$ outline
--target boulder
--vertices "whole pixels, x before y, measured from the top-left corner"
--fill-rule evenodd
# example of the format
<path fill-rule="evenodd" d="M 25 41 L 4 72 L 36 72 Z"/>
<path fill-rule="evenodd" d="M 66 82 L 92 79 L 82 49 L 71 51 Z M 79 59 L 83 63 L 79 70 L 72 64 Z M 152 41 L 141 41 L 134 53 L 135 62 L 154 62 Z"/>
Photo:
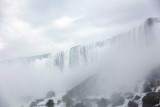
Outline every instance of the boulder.
<path fill-rule="evenodd" d="M 139 100 L 141 97 L 137 95 L 134 97 L 134 100 Z"/>
<path fill-rule="evenodd" d="M 46 104 L 47 107 L 54 107 L 54 101 L 51 99 L 50 98 Z"/>
<path fill-rule="evenodd" d="M 130 99 L 131 99 L 135 96 L 134 95 L 132 92 L 128 92 L 124 94 L 125 98 Z"/>
<path fill-rule="evenodd" d="M 31 101 L 30 107 L 33 107 L 39 105 L 37 104 L 44 101 L 44 99 L 38 99 L 36 100 L 32 102 Z"/>
<path fill-rule="evenodd" d="M 144 107 L 149 106 L 153 106 L 157 104 L 159 104 L 159 102 L 160 94 L 157 92 L 152 92 L 150 93 L 149 93 L 145 96 L 142 98 L 143 106 Z"/>
<path fill-rule="evenodd" d="M 138 104 L 133 101 L 129 101 L 128 103 L 128 107 L 138 107 Z"/>
<path fill-rule="evenodd" d="M 148 93 L 148 92 L 152 92 L 152 90 L 150 86 L 151 85 L 145 84 L 144 87 L 143 92 Z"/>

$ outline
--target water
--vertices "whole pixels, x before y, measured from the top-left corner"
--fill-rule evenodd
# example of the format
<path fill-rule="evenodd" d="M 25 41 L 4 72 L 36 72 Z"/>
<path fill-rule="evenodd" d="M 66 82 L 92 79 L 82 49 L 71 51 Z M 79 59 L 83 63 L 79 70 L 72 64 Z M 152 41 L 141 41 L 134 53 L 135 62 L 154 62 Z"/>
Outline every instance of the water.
<path fill-rule="evenodd" d="M 9 100 L 17 99 L 21 96 L 27 96 L 40 97 L 44 96 L 45 92 L 52 89 L 57 92 L 64 92 L 72 88 L 91 76 L 96 74 L 97 82 L 89 84 L 91 87 L 86 88 L 85 91 L 90 91 L 92 95 L 97 95 L 97 96 L 102 94 L 107 97 L 110 97 L 111 94 L 115 92 L 121 92 L 130 90 L 134 92 L 137 85 L 142 82 L 151 69 L 160 64 L 160 60 L 159 56 L 160 52 L 159 50 L 160 44 L 159 33 L 160 35 L 160 18 L 149 18 L 143 23 L 139 26 L 132 29 L 131 31 L 123 33 L 107 40 L 89 44 L 76 46 L 71 48 L 70 49 L 32 57 L 20 58 L 19 59 L 3 61 L 0 66 L 1 75 L 0 80 L 1 80 L 0 84 L 2 92 L 6 95 Z"/>

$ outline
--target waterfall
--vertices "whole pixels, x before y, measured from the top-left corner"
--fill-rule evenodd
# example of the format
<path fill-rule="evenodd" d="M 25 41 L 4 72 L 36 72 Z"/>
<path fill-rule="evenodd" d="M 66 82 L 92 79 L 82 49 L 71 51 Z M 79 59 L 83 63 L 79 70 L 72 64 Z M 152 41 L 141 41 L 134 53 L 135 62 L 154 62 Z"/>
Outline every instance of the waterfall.
<path fill-rule="evenodd" d="M 160 23 L 160 18 L 148 18 L 144 23 L 139 26 L 134 28 L 128 32 L 123 33 L 106 40 L 98 42 L 85 45 L 81 45 L 73 47 L 67 50 L 63 51 L 56 52 L 42 55 L 30 57 L 20 58 L 15 60 L 11 60 L 3 61 L 3 63 L 8 63 L 15 62 L 28 64 L 37 67 L 38 69 L 40 68 L 45 69 L 49 69 L 51 68 L 55 70 L 65 71 L 66 68 L 74 67 L 85 64 L 90 64 L 96 62 L 100 57 L 102 53 L 102 51 L 106 50 L 108 53 L 112 50 L 117 50 L 117 52 L 122 50 L 131 49 L 131 50 L 136 49 L 140 49 L 144 47 L 146 47 L 152 44 L 155 39 L 157 39 L 156 31 L 155 30 L 156 25 Z"/>

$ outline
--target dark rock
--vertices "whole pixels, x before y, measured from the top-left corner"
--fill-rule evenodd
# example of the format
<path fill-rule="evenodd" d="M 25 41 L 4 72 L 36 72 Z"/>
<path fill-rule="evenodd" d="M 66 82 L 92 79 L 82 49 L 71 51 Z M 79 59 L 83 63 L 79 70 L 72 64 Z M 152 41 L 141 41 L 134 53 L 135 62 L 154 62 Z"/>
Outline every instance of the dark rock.
<path fill-rule="evenodd" d="M 147 81 L 146 80 L 147 86 L 148 84 L 151 88 L 155 88 L 153 89 L 155 90 L 157 86 L 160 86 L 160 67 L 153 69 L 150 73 L 146 79 Z M 147 87 L 149 90 L 148 86 Z"/>
<path fill-rule="evenodd" d="M 98 107 L 107 107 L 109 103 L 109 100 L 108 100 L 104 98 L 102 98 L 98 103 Z"/>
<path fill-rule="evenodd" d="M 153 92 L 149 93 L 145 96 L 153 96 L 157 98 L 160 98 L 160 93 L 158 92 Z"/>
<path fill-rule="evenodd" d="M 146 23 L 150 26 L 152 26 L 154 22 L 154 19 L 152 18 L 148 18 L 146 21 Z"/>
<path fill-rule="evenodd" d="M 159 80 L 155 79 L 151 79 L 153 80 L 150 80 L 150 86 L 152 87 L 156 87 L 160 85 L 160 84 Z"/>
<path fill-rule="evenodd" d="M 73 107 L 84 107 L 86 106 L 82 103 L 78 103 Z"/>
<path fill-rule="evenodd" d="M 134 94 L 130 92 L 128 92 L 123 95 L 128 99 L 132 99 L 134 96 Z"/>
<path fill-rule="evenodd" d="M 150 93 L 149 93 L 145 96 L 142 98 L 143 106 L 144 107 L 149 106 L 153 106 L 157 104 L 159 104 L 159 102 L 160 94 L 157 92 L 152 92 Z"/>
<path fill-rule="evenodd" d="M 48 100 L 48 102 L 46 104 L 47 107 L 54 107 L 54 101 L 52 99 Z"/>
<path fill-rule="evenodd" d="M 135 96 L 128 96 L 127 99 L 131 99 Z"/>
<path fill-rule="evenodd" d="M 141 97 L 137 95 L 136 95 L 134 99 L 135 100 L 139 100 Z"/>
<path fill-rule="evenodd" d="M 73 106 L 74 102 L 71 98 L 68 97 L 68 95 L 64 95 L 62 98 L 62 101 L 66 103 L 66 107 L 68 107 Z"/>
<path fill-rule="evenodd" d="M 32 102 L 31 101 L 30 107 L 33 107 L 39 105 L 37 104 L 44 101 L 44 99 L 38 99 L 36 100 Z"/>
<path fill-rule="evenodd" d="M 152 90 L 150 86 L 151 85 L 145 84 L 144 87 L 143 92 L 148 93 L 148 92 L 152 92 Z"/>
<path fill-rule="evenodd" d="M 46 98 L 51 98 L 55 96 L 55 92 L 53 91 L 49 91 L 48 93 L 47 91 Z"/>
<path fill-rule="evenodd" d="M 128 107 L 138 107 L 138 104 L 133 101 L 129 101 L 128 103 Z"/>
<path fill-rule="evenodd" d="M 35 102 L 31 102 L 30 106 L 28 107 L 32 107 L 37 106 L 37 103 Z"/>

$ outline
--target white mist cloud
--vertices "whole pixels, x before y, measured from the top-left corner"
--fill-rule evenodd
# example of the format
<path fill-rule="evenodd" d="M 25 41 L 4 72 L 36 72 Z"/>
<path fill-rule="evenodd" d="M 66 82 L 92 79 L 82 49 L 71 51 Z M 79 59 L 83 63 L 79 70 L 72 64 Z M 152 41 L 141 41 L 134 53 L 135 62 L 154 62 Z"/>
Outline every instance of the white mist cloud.
<path fill-rule="evenodd" d="M 0 50 L 4 49 L 6 44 L 2 42 L 0 42 Z"/>
<path fill-rule="evenodd" d="M 72 23 L 79 19 L 83 17 L 84 16 L 79 16 L 81 17 L 63 17 L 55 20 L 53 23 L 55 26 L 55 27 L 60 28 L 66 28 L 71 26 L 71 24 L 74 24 Z"/>

